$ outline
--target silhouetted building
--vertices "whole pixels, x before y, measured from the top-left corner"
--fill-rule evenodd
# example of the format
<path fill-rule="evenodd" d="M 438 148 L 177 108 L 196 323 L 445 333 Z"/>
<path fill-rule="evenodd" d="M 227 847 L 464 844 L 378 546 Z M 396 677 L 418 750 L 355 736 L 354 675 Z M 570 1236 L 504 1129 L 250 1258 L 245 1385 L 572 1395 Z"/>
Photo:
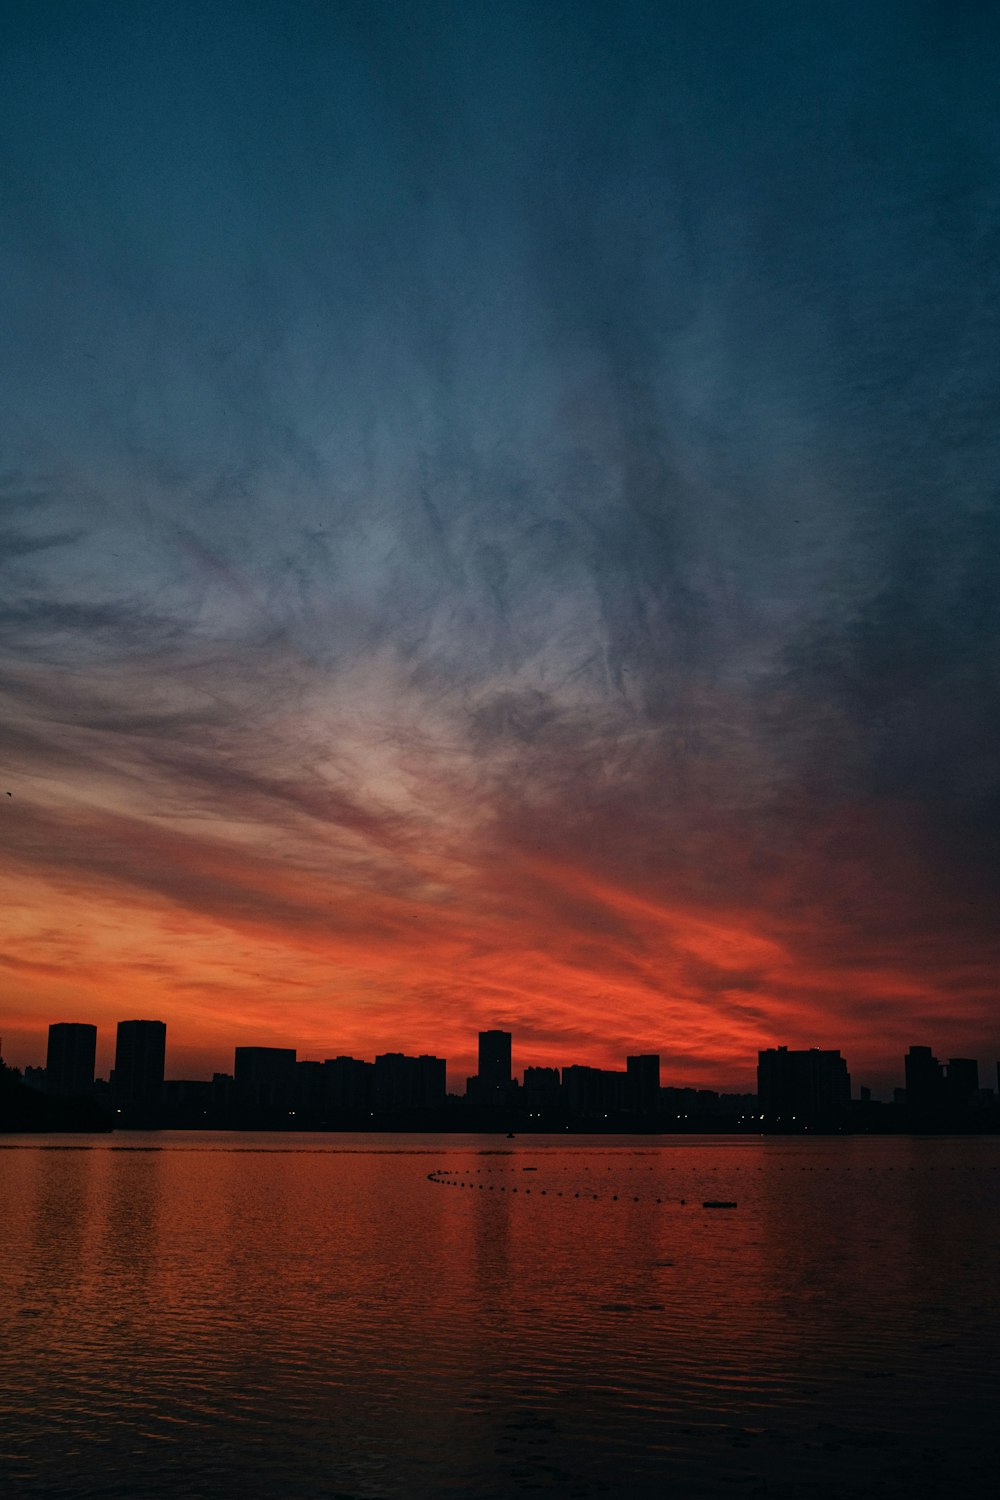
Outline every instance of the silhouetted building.
<path fill-rule="evenodd" d="M 601 1114 L 600 1070 L 584 1065 L 569 1065 L 562 1068 L 561 1089 L 564 1109 L 569 1116 L 576 1118 L 586 1118 Z"/>
<path fill-rule="evenodd" d="M 321 1061 L 303 1060 L 295 1063 L 295 1080 L 293 1104 L 295 1110 L 310 1115 L 317 1115 L 323 1113 L 325 1106 L 325 1091 L 326 1079 L 324 1065 Z"/>
<path fill-rule="evenodd" d="M 627 1075 L 625 1071 L 611 1070 L 600 1070 L 600 1088 L 604 1114 L 608 1115 L 625 1112 L 627 1106 Z"/>
<path fill-rule="evenodd" d="M 112 1118 L 101 1110 L 92 1099 L 84 1097 L 56 1096 L 25 1085 L 19 1070 L 6 1066 L 0 1055 L 0 1135 L 10 1132 L 88 1131 L 103 1131 L 113 1128 Z"/>
<path fill-rule="evenodd" d="M 531 1113 L 551 1112 L 559 1109 L 561 1101 L 561 1089 L 559 1071 L 555 1067 L 525 1067 L 521 1100 L 524 1107 Z"/>
<path fill-rule="evenodd" d="M 978 1061 L 974 1059 L 956 1059 L 948 1060 L 945 1082 L 945 1092 L 949 1107 L 960 1110 L 967 1110 L 976 1104 L 979 1091 L 979 1078 Z"/>
<path fill-rule="evenodd" d="M 323 1068 L 326 1076 L 325 1095 L 328 1108 L 338 1112 L 353 1113 L 370 1112 L 373 1106 L 374 1064 L 351 1057 L 342 1056 L 324 1061 Z"/>
<path fill-rule="evenodd" d="M 237 1107 L 242 1113 L 285 1114 L 294 1110 L 296 1103 L 296 1048 L 236 1047 L 234 1058 L 234 1096 Z"/>
<path fill-rule="evenodd" d="M 492 1109 L 510 1101 L 512 1093 L 511 1034 L 500 1030 L 489 1030 L 478 1033 L 478 1051 L 479 1073 L 466 1079 L 466 1097 L 469 1103 L 477 1108 Z"/>
<path fill-rule="evenodd" d="M 758 1103 L 765 1125 L 833 1124 L 844 1117 L 850 1105 L 850 1080 L 845 1060 L 838 1050 L 827 1051 L 818 1049 L 794 1050 L 783 1047 L 761 1050 L 758 1055 Z"/>
<path fill-rule="evenodd" d="M 720 1116 L 740 1124 L 747 1122 L 758 1114 L 757 1095 L 742 1093 L 718 1093 L 714 1112 Z"/>
<path fill-rule="evenodd" d="M 485 1087 L 502 1089 L 510 1084 L 512 1075 L 512 1034 L 501 1030 L 489 1030 L 478 1033 L 478 1076 Z"/>
<path fill-rule="evenodd" d="M 944 1079 L 943 1068 L 928 1046 L 911 1046 L 904 1060 L 906 1106 L 911 1113 L 916 1115 L 937 1112 L 944 1104 Z"/>
<path fill-rule="evenodd" d="M 562 1069 L 562 1101 L 565 1112 L 576 1119 L 599 1118 L 621 1113 L 625 1110 L 627 1073 L 600 1069 L 580 1065 L 571 1065 Z"/>
<path fill-rule="evenodd" d="M 114 1095 L 117 1108 L 126 1113 L 152 1114 L 159 1108 L 164 1078 L 166 1024 L 157 1020 L 131 1020 L 119 1022 L 117 1028 L 114 1080 Z"/>
<path fill-rule="evenodd" d="M 414 1059 L 402 1053 L 389 1053 L 376 1056 L 374 1063 L 374 1078 L 373 1095 L 375 1108 L 378 1112 L 413 1108 L 415 1101 L 415 1088 Z"/>
<path fill-rule="evenodd" d="M 432 1055 L 421 1054 L 417 1059 L 417 1088 L 419 1107 L 431 1109 L 443 1105 L 447 1096 L 446 1060 Z"/>
<path fill-rule="evenodd" d="M 660 1090 L 660 1058 L 658 1054 L 646 1054 L 626 1057 L 626 1084 L 627 1106 L 631 1111 L 644 1115 L 650 1115 L 658 1110 Z"/>
<path fill-rule="evenodd" d="M 690 1120 L 720 1113 L 720 1095 L 715 1091 L 690 1088 L 665 1087 L 660 1090 L 659 1108 L 661 1112 L 669 1119 L 676 1121 Z"/>
<path fill-rule="evenodd" d="M 444 1059 L 426 1055 L 412 1057 L 397 1052 L 376 1056 L 374 1070 L 374 1106 L 377 1111 L 391 1112 L 433 1108 L 444 1103 L 446 1096 L 446 1064 Z"/>
<path fill-rule="evenodd" d="M 233 1105 L 234 1095 L 234 1076 L 214 1071 L 212 1079 L 212 1110 L 217 1117 L 228 1118 Z"/>
<path fill-rule="evenodd" d="M 49 1026 L 46 1066 L 46 1089 L 53 1094 L 69 1097 L 82 1097 L 90 1094 L 94 1082 L 97 1032 L 96 1026 L 84 1023 L 54 1023 Z"/>
<path fill-rule="evenodd" d="M 213 1083 L 202 1080 L 165 1080 L 163 1084 L 161 1110 L 164 1121 L 171 1124 L 193 1127 L 206 1125 L 213 1108 Z"/>
<path fill-rule="evenodd" d="M 295 1075 L 296 1049 L 247 1046 L 235 1047 L 234 1058 L 234 1078 L 237 1085 L 248 1084 L 290 1085 Z"/>

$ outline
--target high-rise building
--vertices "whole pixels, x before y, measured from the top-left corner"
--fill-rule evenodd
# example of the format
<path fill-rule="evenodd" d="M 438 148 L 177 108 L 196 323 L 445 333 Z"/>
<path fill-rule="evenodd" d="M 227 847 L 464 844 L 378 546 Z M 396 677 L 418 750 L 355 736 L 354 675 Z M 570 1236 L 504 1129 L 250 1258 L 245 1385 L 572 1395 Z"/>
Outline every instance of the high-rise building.
<path fill-rule="evenodd" d="M 296 1049 L 246 1046 L 234 1048 L 234 1100 L 241 1113 L 289 1114 L 296 1106 Z"/>
<path fill-rule="evenodd" d="M 246 1046 L 237 1046 L 234 1053 L 234 1077 L 237 1084 L 290 1083 L 295 1077 L 296 1049 Z"/>
<path fill-rule="evenodd" d="M 850 1106 L 850 1080 L 845 1060 L 838 1050 L 792 1050 L 781 1047 L 761 1050 L 758 1055 L 758 1101 L 764 1122 L 779 1125 L 823 1123 L 836 1123 Z"/>
<path fill-rule="evenodd" d="M 626 1087 L 627 1106 L 630 1110 L 645 1115 L 653 1114 L 659 1106 L 660 1078 L 660 1056 L 656 1054 L 647 1054 L 626 1057 L 627 1082 Z"/>
<path fill-rule="evenodd" d="M 561 1101 L 566 1114 L 574 1118 L 601 1118 L 620 1113 L 626 1108 L 627 1090 L 627 1073 L 595 1068 L 584 1065 L 571 1065 L 562 1068 Z"/>
<path fill-rule="evenodd" d="M 376 1056 L 374 1070 L 374 1103 L 377 1110 L 387 1111 L 408 1110 L 433 1107 L 444 1103 L 446 1096 L 446 1063 L 444 1059 L 426 1055 L 414 1057 L 399 1053 L 389 1053 Z"/>
<path fill-rule="evenodd" d="M 446 1060 L 433 1055 L 421 1054 L 416 1060 L 416 1087 L 419 1106 L 425 1108 L 433 1108 L 444 1104 L 447 1096 Z"/>
<path fill-rule="evenodd" d="M 502 1094 L 509 1089 L 512 1077 L 512 1034 L 501 1030 L 489 1030 L 478 1033 L 478 1067 L 479 1091 L 485 1097 Z"/>
<path fill-rule="evenodd" d="M 131 1020 L 119 1022 L 117 1028 L 114 1080 L 115 1103 L 120 1110 L 128 1112 L 152 1112 L 160 1106 L 165 1067 L 165 1022 L 157 1020 Z"/>
<path fill-rule="evenodd" d="M 375 1064 L 343 1055 L 333 1059 L 326 1059 L 323 1064 L 325 1079 L 325 1099 L 328 1107 L 336 1111 L 358 1112 L 371 1110 Z"/>
<path fill-rule="evenodd" d="M 46 1088 L 49 1093 L 70 1097 L 84 1096 L 91 1092 L 94 1084 L 97 1029 L 94 1025 L 83 1023 L 54 1023 L 49 1026 L 46 1066 Z"/>
<path fill-rule="evenodd" d="M 595 1117 L 602 1113 L 601 1070 L 585 1065 L 574 1064 L 562 1067 L 561 1076 L 561 1099 L 566 1113 L 573 1118 Z"/>
<path fill-rule="evenodd" d="M 560 1106 L 561 1090 L 559 1070 L 553 1067 L 529 1066 L 524 1069 L 522 1097 L 525 1106 L 529 1112 L 554 1111 Z"/>
<path fill-rule="evenodd" d="M 939 1110 L 944 1102 L 944 1074 L 942 1066 L 928 1046 L 911 1046 L 904 1060 L 906 1100 L 907 1109 L 916 1114 Z"/>
<path fill-rule="evenodd" d="M 294 1107 L 296 1112 L 311 1115 L 322 1111 L 325 1105 L 325 1090 L 326 1078 L 323 1062 L 315 1060 L 296 1061 L 294 1075 Z"/>
<path fill-rule="evenodd" d="M 948 1061 L 946 1072 L 946 1093 L 948 1104 L 953 1108 L 960 1110 L 968 1109 L 976 1103 L 979 1090 L 979 1078 L 978 1061 L 974 1059 L 955 1058 Z"/>
<path fill-rule="evenodd" d="M 415 1102 L 415 1079 L 412 1065 L 413 1059 L 402 1053 L 388 1053 L 375 1056 L 374 1061 L 373 1092 L 374 1108 L 379 1111 L 390 1111 L 412 1108 Z"/>

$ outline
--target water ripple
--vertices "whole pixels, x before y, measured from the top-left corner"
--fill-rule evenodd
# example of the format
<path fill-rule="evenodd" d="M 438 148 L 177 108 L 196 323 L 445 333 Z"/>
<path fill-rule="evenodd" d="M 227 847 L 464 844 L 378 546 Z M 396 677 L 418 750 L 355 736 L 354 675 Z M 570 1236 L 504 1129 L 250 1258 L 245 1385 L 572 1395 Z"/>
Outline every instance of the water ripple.
<path fill-rule="evenodd" d="M 0 1165 L 0 1290 L 10 1337 L 0 1344 L 0 1477 L 11 1495 L 84 1497 L 263 1496 L 503 1500 L 531 1489 L 584 1496 L 756 1493 L 773 1496 L 940 1495 L 987 1484 L 995 1471 L 1000 1305 L 995 1268 L 1000 1232 L 997 1141 L 817 1141 L 521 1142 L 161 1135 L 149 1140 L 3 1143 Z"/>

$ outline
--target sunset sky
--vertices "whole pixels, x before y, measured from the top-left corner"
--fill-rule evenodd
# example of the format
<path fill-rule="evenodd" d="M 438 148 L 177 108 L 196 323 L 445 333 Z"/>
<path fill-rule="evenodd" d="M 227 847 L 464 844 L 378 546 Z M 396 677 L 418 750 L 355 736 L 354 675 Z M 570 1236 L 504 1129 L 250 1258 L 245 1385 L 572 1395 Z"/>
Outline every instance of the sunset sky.
<path fill-rule="evenodd" d="M 761 1045 L 841 1047 L 857 1084 L 891 1088 L 911 1041 L 991 1066 L 999 1054 L 1000 862 L 1000 96 L 996 84 L 1000 15 L 992 5 L 889 1 L 559 0 L 156 0 L 126 4 L 7 2 L 0 70 L 0 385 L 0 1032 L 8 1062 L 42 1063 L 50 1020 L 96 1021 L 105 1072 L 117 1018 L 166 1019 L 168 1077 L 230 1069 L 233 1043 L 298 1046 L 300 1057 L 435 1050 L 460 1088 L 481 1026 L 512 1029 L 516 1063 L 621 1065 L 626 1051 L 660 1051 L 665 1083 L 751 1088 Z"/>

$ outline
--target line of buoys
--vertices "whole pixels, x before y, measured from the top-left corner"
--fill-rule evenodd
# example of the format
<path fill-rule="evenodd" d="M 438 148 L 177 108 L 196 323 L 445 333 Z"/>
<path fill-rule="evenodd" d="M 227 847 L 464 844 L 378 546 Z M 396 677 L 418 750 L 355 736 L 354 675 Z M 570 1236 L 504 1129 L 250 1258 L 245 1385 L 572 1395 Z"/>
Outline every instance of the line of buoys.
<path fill-rule="evenodd" d="M 456 1188 L 478 1188 L 481 1192 L 485 1185 L 460 1180 L 462 1176 L 471 1176 L 471 1173 L 461 1173 L 448 1169 L 437 1169 L 425 1175 L 427 1180 L 436 1184 Z M 734 1208 L 738 1206 L 736 1200 L 704 1200 L 702 1206 L 707 1209 Z M 631 1195 L 632 1203 L 651 1202 L 661 1203 L 675 1201 L 681 1206 L 686 1206 L 687 1202 L 686 1197 L 675 1200 L 664 1200 L 660 1195 L 652 1199 L 644 1199 L 638 1195 Z M 602 1195 L 595 1193 L 589 1194 L 578 1190 L 573 1195 L 575 1199 L 588 1198 L 592 1201 L 602 1201 Z M 487 1184 L 487 1190 L 505 1192 L 509 1189 L 504 1185 Z M 616 1193 L 604 1197 L 603 1201 L 620 1201 L 620 1195 Z M 538 1196 L 548 1196 L 549 1190 L 540 1188 Z M 508 1191 L 517 1194 L 518 1188 L 512 1185 Z M 553 1195 L 560 1197 L 564 1196 L 562 1191 L 558 1190 Z M 531 1188 L 524 1188 L 525 1195 L 531 1195 Z"/>

